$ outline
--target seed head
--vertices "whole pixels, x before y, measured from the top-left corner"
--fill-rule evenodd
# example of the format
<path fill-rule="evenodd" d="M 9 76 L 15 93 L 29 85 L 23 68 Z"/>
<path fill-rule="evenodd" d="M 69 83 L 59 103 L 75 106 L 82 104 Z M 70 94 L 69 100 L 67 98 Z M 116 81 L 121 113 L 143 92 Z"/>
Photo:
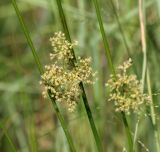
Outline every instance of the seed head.
<path fill-rule="evenodd" d="M 118 68 L 119 72 L 116 74 L 116 78 L 111 75 L 109 81 L 108 79 L 107 86 L 111 87 L 110 88 L 110 90 L 109 101 L 113 101 L 115 104 L 115 111 L 121 111 L 125 112 L 130 113 L 130 111 L 138 112 L 144 104 L 149 104 L 151 100 L 149 96 L 149 95 L 142 93 L 141 88 L 142 83 L 138 80 L 137 79 L 136 75 L 132 74 L 131 75 L 127 74 L 127 72 L 128 68 L 132 65 L 132 61 L 130 58 L 129 60 L 125 62 L 121 65 Z"/>
<path fill-rule="evenodd" d="M 78 44 L 74 43 L 71 43 L 66 40 L 65 36 L 62 32 L 58 32 L 57 34 L 56 32 L 52 38 L 49 38 L 54 49 L 52 53 L 50 53 L 50 60 L 55 63 L 48 65 L 45 66 L 45 71 L 41 78 L 40 84 L 45 86 L 44 89 L 43 93 L 42 93 L 44 97 L 47 97 L 47 93 L 49 89 L 51 97 L 55 99 L 56 101 L 64 103 L 68 105 L 68 110 L 73 112 L 76 106 L 76 105 L 79 100 L 81 94 L 81 90 L 79 86 L 79 83 L 83 81 L 86 84 L 92 84 L 93 82 L 90 78 L 95 76 L 95 74 L 90 66 L 91 60 L 91 58 L 89 58 L 81 59 L 79 56 L 77 62 L 74 67 L 71 68 L 68 61 L 74 58 L 73 57 L 71 50 L 74 46 Z"/>

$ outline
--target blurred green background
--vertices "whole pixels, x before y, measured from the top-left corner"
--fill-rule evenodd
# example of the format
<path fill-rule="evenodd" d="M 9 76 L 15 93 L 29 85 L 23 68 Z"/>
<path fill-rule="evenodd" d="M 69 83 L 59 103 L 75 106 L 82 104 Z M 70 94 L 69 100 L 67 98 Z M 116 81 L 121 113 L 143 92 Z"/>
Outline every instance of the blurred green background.
<path fill-rule="evenodd" d="M 67 142 L 62 129 L 56 117 L 50 100 L 43 99 L 41 93 L 42 89 L 39 84 L 40 76 L 34 62 L 33 56 L 22 31 L 18 20 L 10 0 L 1 0 L 0 3 L 0 129 L 0 152 L 9 152 L 13 151 L 10 143 L 14 144 L 18 152 L 65 152 L 69 151 Z M 106 59 L 102 40 L 94 8 L 92 1 L 80 0 L 63 0 L 63 6 L 71 35 L 73 40 L 78 40 L 79 44 L 75 49 L 76 56 L 92 57 L 92 66 L 94 70 L 98 72 L 98 81 L 92 86 L 85 86 L 85 87 L 96 125 L 99 131 L 104 146 L 105 152 L 120 152 L 124 151 L 127 143 L 122 121 L 118 113 L 114 112 L 113 104 L 107 101 L 108 93 L 105 84 L 110 73 Z M 101 11 L 103 18 L 106 33 L 111 50 L 114 65 L 117 66 L 129 57 L 128 52 L 134 63 L 135 68 L 131 71 L 137 74 L 138 78 L 141 79 L 142 71 L 142 60 L 143 56 L 141 47 L 140 34 L 140 29 L 138 13 L 138 1 L 122 0 L 114 0 L 114 9 L 111 4 L 111 0 L 99 0 Z M 27 26 L 29 30 L 35 47 L 39 57 L 43 65 L 48 64 L 49 52 L 53 50 L 48 39 L 57 31 L 62 31 L 61 20 L 60 22 L 58 11 L 55 0 L 17 0 L 18 5 Z M 148 66 L 151 72 L 151 82 L 153 94 L 159 92 L 160 86 L 160 71 L 159 67 L 160 61 L 160 0 L 145 0 L 146 20 L 146 32 L 147 48 Z M 82 102 L 80 100 L 77 109 L 74 113 L 69 113 L 63 105 L 58 105 L 64 115 L 78 152 L 94 152 L 96 149 L 93 137 Z M 148 118 L 145 114 L 141 117 L 138 132 L 137 152 L 146 152 L 146 147 L 149 151 L 154 152 L 155 148 L 153 130 Z M 129 122 L 134 135 L 135 126 L 137 122 L 137 118 L 134 114 L 129 117 Z M 156 108 L 156 117 L 159 124 L 159 96 L 154 96 L 154 101 L 158 108 Z"/>

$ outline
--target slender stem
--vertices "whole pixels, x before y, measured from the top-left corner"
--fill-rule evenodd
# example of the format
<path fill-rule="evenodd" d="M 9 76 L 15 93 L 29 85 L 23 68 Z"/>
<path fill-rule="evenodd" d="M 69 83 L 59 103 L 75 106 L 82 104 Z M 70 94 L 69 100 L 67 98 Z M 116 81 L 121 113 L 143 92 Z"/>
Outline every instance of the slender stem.
<path fill-rule="evenodd" d="M 96 128 L 93 118 L 91 110 L 89 104 L 87 100 L 87 97 L 85 92 L 84 87 L 81 81 L 80 85 L 82 92 L 83 103 L 84 103 L 87 114 L 90 124 L 90 125 L 92 129 L 93 134 L 96 142 L 97 148 L 99 152 L 103 152 L 103 149 L 101 141 Z"/>
<path fill-rule="evenodd" d="M 100 11 L 99 5 L 97 0 L 93 0 L 96 11 L 96 13 L 100 29 L 101 32 L 104 45 L 105 51 L 108 61 L 110 69 L 113 75 L 116 77 L 116 75 L 112 60 L 110 50 L 110 48 L 106 37 L 104 28 L 102 19 Z"/>
<path fill-rule="evenodd" d="M 149 69 L 147 66 L 147 48 L 146 41 L 145 24 L 145 8 L 143 7 L 143 3 L 144 1 L 142 0 L 137 1 L 139 2 L 139 18 L 140 22 L 141 38 L 142 47 L 143 57 L 144 57 L 143 59 L 143 63 L 142 80 L 142 92 L 144 92 L 145 77 L 147 78 L 147 82 L 148 92 L 151 98 L 151 102 L 153 103 L 150 104 L 151 114 L 151 119 L 150 119 L 152 124 L 155 138 L 156 143 L 156 147 L 157 151 L 158 152 L 160 151 L 160 138 L 158 133 L 158 129 L 157 125 L 156 116 L 154 108 L 154 104 L 152 96 L 152 92 L 151 85 Z"/>
<path fill-rule="evenodd" d="M 56 113 L 57 116 L 60 121 L 60 122 L 63 127 L 63 129 L 65 133 L 66 137 L 70 147 L 70 149 L 72 152 L 76 152 L 76 150 L 73 143 L 72 138 L 69 132 L 66 124 L 65 123 L 63 116 L 62 116 L 58 107 L 56 103 L 54 98 L 50 96 L 52 95 L 51 94 L 49 90 L 48 92 L 49 96 L 52 102 L 52 103 L 54 106 Z"/>
<path fill-rule="evenodd" d="M 106 55 L 109 65 L 110 69 L 112 73 L 116 80 L 116 75 L 112 60 L 109 46 L 105 33 L 105 32 L 102 19 L 100 11 L 100 8 L 97 0 L 93 0 L 96 11 L 96 13 L 100 29 L 102 36 L 103 41 L 106 53 Z M 121 113 L 123 122 L 125 127 L 125 131 L 128 139 L 128 143 L 130 152 L 131 152 L 135 151 L 133 149 L 133 142 L 129 126 L 124 112 Z"/>
<path fill-rule="evenodd" d="M 146 47 L 146 43 L 145 36 L 146 38 L 145 33 L 145 27 L 144 23 L 145 25 L 144 14 L 143 16 L 144 12 L 143 14 L 144 9 L 141 7 L 143 7 L 142 4 L 142 0 L 138 0 L 139 14 L 140 27 L 141 37 L 142 50 L 143 54 L 143 60 L 142 75 L 142 93 L 144 90 L 145 78 L 146 74 L 147 62 Z"/>
<path fill-rule="evenodd" d="M 115 18 L 117 22 L 119 29 L 120 33 L 121 33 L 125 48 L 126 48 L 127 53 L 128 57 L 132 57 L 129 46 L 128 45 L 125 35 L 123 29 L 121 25 L 121 23 L 119 19 L 119 17 L 114 4 L 113 1 L 114 0 L 110 0 L 112 7 L 114 15 L 115 13 Z M 133 69 L 136 74 L 138 73 L 136 67 L 134 63 L 133 64 Z"/>
<path fill-rule="evenodd" d="M 103 152 L 103 149 L 101 141 L 97 130 L 94 121 L 90 107 L 88 101 L 84 88 L 82 81 L 80 84 L 80 87 L 82 91 L 82 95 L 83 101 L 85 108 L 88 118 L 91 128 L 93 133 L 97 148 L 99 152 Z M 67 24 L 66 18 L 62 7 L 61 0 L 56 0 L 59 12 L 59 13 L 61 20 L 63 28 L 63 29 L 68 40 L 71 42 L 71 39 L 69 31 Z M 73 67 L 76 61 L 76 57 L 73 49 L 72 48 L 72 53 L 74 57 L 74 58 L 71 62 L 72 66 L 73 64 Z"/>
<path fill-rule="evenodd" d="M 159 142 L 160 144 L 160 139 L 158 131 L 158 125 L 157 124 L 155 111 L 154 107 L 154 103 L 152 95 L 151 83 L 150 78 L 150 73 L 148 67 L 147 70 L 147 82 L 149 97 L 150 95 L 152 104 L 150 105 L 151 117 L 151 122 L 153 127 L 154 133 L 156 144 L 157 152 L 160 152 L 160 147 Z"/>
<path fill-rule="evenodd" d="M 12 141 L 12 140 L 9 136 L 7 130 L 3 127 L 2 123 L 0 123 L 0 127 L 2 130 L 2 131 L 7 139 L 8 142 L 10 146 L 10 150 L 13 152 L 17 152 L 16 148 Z"/>
<path fill-rule="evenodd" d="M 133 142 L 130 130 L 127 120 L 127 119 L 124 112 L 121 112 L 123 122 L 125 127 L 125 131 L 128 139 L 129 148 L 129 152 L 134 152 Z"/>
<path fill-rule="evenodd" d="M 134 139 L 133 141 L 134 147 L 134 151 L 136 147 L 137 136 L 138 134 L 139 121 L 140 121 L 139 118 L 136 124 L 134 135 Z"/>
<path fill-rule="evenodd" d="M 115 6 L 112 0 L 110 0 L 112 6 L 113 12 L 115 16 L 119 29 L 122 36 L 123 41 L 128 55 L 130 57 L 131 56 L 130 49 L 127 43 L 123 30 L 120 22 L 119 17 L 116 10 Z"/>
<path fill-rule="evenodd" d="M 18 18 L 22 29 L 24 33 L 29 46 L 30 46 L 32 53 L 33 54 L 36 65 L 41 75 L 43 72 L 43 70 L 39 59 L 35 49 L 33 43 L 29 34 L 29 32 L 24 22 L 19 10 L 17 5 L 16 0 L 12 0 L 12 4 L 15 10 L 16 14 Z"/>
<path fill-rule="evenodd" d="M 43 75 L 43 69 L 38 56 L 35 49 L 32 41 L 28 30 L 21 15 L 17 5 L 16 0 L 12 0 L 12 4 L 14 8 L 20 23 L 22 30 L 24 33 L 27 41 L 32 51 L 33 56 L 37 67 L 41 75 L 42 73 Z M 67 128 L 67 126 L 62 115 L 59 110 L 57 105 L 54 99 L 50 97 L 50 92 L 48 92 L 48 94 L 51 100 L 57 116 L 59 120 L 64 131 L 66 137 L 69 144 L 70 149 L 72 152 L 76 152 L 71 136 Z"/>

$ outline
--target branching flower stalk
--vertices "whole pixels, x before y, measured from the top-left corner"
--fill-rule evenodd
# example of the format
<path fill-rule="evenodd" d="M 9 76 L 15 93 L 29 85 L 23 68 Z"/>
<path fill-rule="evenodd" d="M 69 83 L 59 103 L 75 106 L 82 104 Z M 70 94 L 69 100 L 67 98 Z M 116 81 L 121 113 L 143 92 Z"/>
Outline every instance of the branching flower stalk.
<path fill-rule="evenodd" d="M 92 131 L 96 144 L 97 148 L 99 152 L 103 152 L 103 150 L 102 143 L 95 125 L 91 110 L 89 105 L 87 97 L 85 91 L 82 81 L 81 81 L 79 85 L 82 92 L 82 95 L 83 101 L 87 115 Z M 56 1 L 58 8 L 59 13 L 63 28 L 65 34 L 68 41 L 71 42 L 71 39 L 69 31 L 67 24 L 66 18 L 62 7 L 61 0 L 56 0 Z M 70 64 L 74 67 L 77 61 L 76 58 L 73 48 L 72 47 L 71 52 L 73 56 L 74 57 L 70 60 Z"/>
<path fill-rule="evenodd" d="M 143 5 L 144 1 L 145 0 L 138 0 L 139 14 L 140 28 L 141 36 L 141 40 L 143 56 L 143 61 L 142 78 L 142 86 L 143 84 L 142 88 L 142 92 L 144 91 L 145 79 L 146 78 L 147 78 L 147 82 L 148 92 L 151 97 L 151 100 L 152 104 L 150 104 L 151 118 L 151 122 L 153 127 L 156 144 L 156 146 L 157 152 L 159 152 L 160 150 L 160 139 L 158 129 L 156 118 L 155 110 L 154 108 L 154 104 L 152 96 L 152 92 L 151 85 L 149 69 L 147 66 L 147 48 L 146 41 L 145 24 L 145 12 L 144 3 Z"/>
<path fill-rule="evenodd" d="M 116 74 L 113 64 L 110 51 L 109 45 L 106 37 L 104 28 L 102 19 L 100 9 L 99 4 L 97 0 L 93 0 L 94 5 L 96 10 L 96 13 L 100 29 L 103 41 L 106 54 L 107 60 L 109 64 L 110 69 L 114 78 L 115 80 L 116 78 Z M 129 148 L 129 152 L 134 152 L 133 141 L 131 133 L 126 117 L 124 112 L 122 111 L 121 113 L 123 122 L 125 127 L 125 131 L 127 136 Z"/>
<path fill-rule="evenodd" d="M 22 28 L 22 32 L 23 31 L 29 46 L 31 49 L 35 62 L 40 74 L 42 75 L 44 72 L 38 56 L 35 49 L 32 41 L 28 30 L 26 24 L 25 26 L 25 22 L 24 22 L 20 12 L 17 5 L 16 0 L 12 0 L 12 4 L 15 10 L 17 16 L 19 20 L 21 28 Z M 66 124 L 62 115 L 55 101 L 55 98 L 52 97 L 51 94 L 50 90 L 48 90 L 48 94 L 52 102 L 54 109 L 59 120 L 64 132 L 68 142 L 69 146 L 71 152 L 76 152 L 76 150 L 74 146 L 72 138 L 67 127 L 67 124 Z"/>

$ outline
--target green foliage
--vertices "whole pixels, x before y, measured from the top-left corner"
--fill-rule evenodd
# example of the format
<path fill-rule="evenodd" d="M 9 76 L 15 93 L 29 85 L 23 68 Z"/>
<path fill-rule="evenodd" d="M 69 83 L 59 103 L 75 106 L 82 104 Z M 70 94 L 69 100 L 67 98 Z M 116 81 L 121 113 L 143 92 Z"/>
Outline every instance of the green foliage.
<path fill-rule="evenodd" d="M 53 51 L 48 38 L 53 36 L 54 32 L 62 31 L 61 20 L 59 16 L 58 8 L 55 0 L 16 0 L 18 7 L 27 27 L 33 42 L 31 44 L 29 36 L 27 41 L 22 30 L 11 2 L 7 0 L 1 0 L 0 3 L 0 125 L 0 151 L 5 152 L 19 151 L 26 152 L 30 151 L 35 152 L 49 152 L 53 151 L 58 152 L 69 151 L 67 140 L 59 122 L 53 110 L 52 103 L 42 97 L 41 92 L 44 89 L 39 85 L 40 75 L 36 67 L 30 48 L 37 53 L 42 65 L 48 64 L 49 52 Z M 109 95 L 109 90 L 105 86 L 111 72 L 105 56 L 105 50 L 101 35 L 93 1 L 88 1 L 82 0 L 76 1 L 70 0 L 63 0 L 63 6 L 70 34 L 72 40 L 78 40 L 79 44 L 74 50 L 75 56 L 83 56 L 85 57 L 92 56 L 93 59 L 92 64 L 93 69 L 98 72 L 98 79 L 93 86 L 84 86 L 94 121 L 97 127 L 104 151 L 114 152 L 125 151 L 128 142 L 121 117 L 121 113 L 115 112 L 113 102 L 107 102 Z M 126 115 L 130 129 L 132 138 L 135 137 L 134 148 L 136 152 L 145 152 L 148 150 L 151 152 L 157 152 L 155 139 L 160 133 L 158 129 L 160 112 L 159 107 L 159 93 L 160 83 L 159 79 L 160 71 L 158 66 L 160 59 L 159 51 L 160 49 L 160 42 L 159 35 L 160 31 L 159 12 L 159 0 L 151 1 L 146 1 L 144 6 L 146 19 L 145 24 L 146 31 L 147 57 L 147 68 L 148 73 L 144 82 L 144 94 L 149 91 L 150 95 L 154 94 L 152 107 L 145 107 L 140 117 L 134 114 Z M 106 35 L 114 68 L 118 66 L 130 57 L 132 58 L 134 67 L 130 72 L 136 74 L 139 81 L 142 77 L 142 72 L 143 56 L 141 43 L 140 28 L 138 13 L 138 1 L 123 0 L 123 3 L 117 0 L 107 1 L 103 0 L 99 0 L 99 10 L 103 21 L 104 31 Z M 97 152 L 96 146 L 88 120 L 83 102 L 79 102 L 75 112 L 71 113 L 57 103 L 64 118 L 75 145 L 77 151 L 88 152 Z M 153 124 L 156 119 L 157 125 Z M 137 125 L 138 129 L 134 132 Z"/>

